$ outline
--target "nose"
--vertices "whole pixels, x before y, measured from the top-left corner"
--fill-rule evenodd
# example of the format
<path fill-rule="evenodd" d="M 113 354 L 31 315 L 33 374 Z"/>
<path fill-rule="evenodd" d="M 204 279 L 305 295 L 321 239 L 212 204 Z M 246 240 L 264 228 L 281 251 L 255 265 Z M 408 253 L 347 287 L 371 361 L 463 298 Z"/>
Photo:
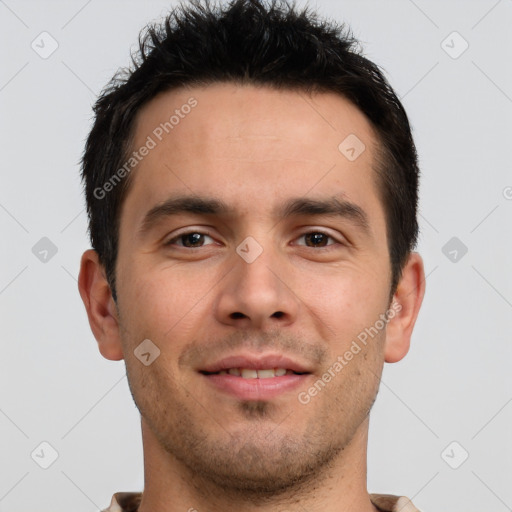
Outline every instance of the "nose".
<path fill-rule="evenodd" d="M 281 257 L 269 248 L 265 248 L 254 260 L 244 257 L 243 248 L 233 254 L 233 267 L 219 284 L 219 290 L 215 306 L 215 314 L 219 322 L 240 328 L 246 328 L 264 330 L 290 325 L 296 320 L 300 305 L 300 300 L 294 292 L 293 275 L 293 270 L 287 266 L 285 256 Z M 249 248 L 254 251 L 254 246 Z"/>

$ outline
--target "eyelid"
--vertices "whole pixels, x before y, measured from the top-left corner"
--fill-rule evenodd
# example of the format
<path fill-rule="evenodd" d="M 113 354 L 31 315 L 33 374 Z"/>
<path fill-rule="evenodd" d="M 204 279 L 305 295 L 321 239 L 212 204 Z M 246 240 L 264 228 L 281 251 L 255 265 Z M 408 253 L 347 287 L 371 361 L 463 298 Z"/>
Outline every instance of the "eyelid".
<path fill-rule="evenodd" d="M 349 241 L 343 235 L 339 234 L 335 235 L 325 228 L 317 228 L 313 226 L 309 226 L 301 230 L 299 234 L 294 239 L 300 238 L 308 234 L 317 233 L 322 234 L 333 240 L 340 245 L 344 245 L 349 246 Z M 322 247 L 318 247 L 318 249 L 324 249 L 336 244 L 331 244 L 328 246 Z"/>
<path fill-rule="evenodd" d="M 348 246 L 349 244 L 345 237 L 341 236 L 343 240 L 341 241 L 335 236 L 323 228 L 308 227 L 295 236 L 294 240 L 304 237 L 306 235 L 316 233 L 322 234 L 333 240 L 335 243 L 327 245 L 323 247 L 311 247 L 318 251 L 318 250 L 322 249 L 326 250 L 336 244 Z M 213 235 L 203 228 L 198 229 L 190 228 L 184 228 L 184 230 L 173 234 L 174 235 L 162 244 L 165 246 L 172 246 L 175 241 L 186 235 L 195 233 L 207 236 L 213 239 L 215 239 Z M 199 249 L 203 247 L 189 247 L 177 246 L 186 249 Z M 308 247 L 307 245 L 299 244 L 302 247 Z"/>
<path fill-rule="evenodd" d="M 190 228 L 184 228 L 184 230 L 173 233 L 171 237 L 164 239 L 163 245 L 166 246 L 174 245 L 171 243 L 186 235 L 195 233 L 203 235 L 208 236 L 214 240 L 214 236 L 209 232 L 203 228 L 198 229 Z M 186 249 L 194 249 L 190 248 L 184 247 Z"/>

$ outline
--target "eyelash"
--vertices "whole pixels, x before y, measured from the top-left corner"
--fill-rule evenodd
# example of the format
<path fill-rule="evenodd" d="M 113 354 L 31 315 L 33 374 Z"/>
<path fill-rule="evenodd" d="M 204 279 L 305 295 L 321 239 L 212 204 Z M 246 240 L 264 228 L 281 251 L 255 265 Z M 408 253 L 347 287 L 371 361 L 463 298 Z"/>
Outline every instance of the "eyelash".
<path fill-rule="evenodd" d="M 320 249 L 328 250 L 334 245 L 345 245 L 337 240 L 333 236 L 328 233 L 321 230 L 311 230 L 305 232 L 301 234 L 296 238 L 301 238 L 309 234 L 320 234 L 325 236 L 329 238 L 335 242 L 334 244 L 329 244 L 326 246 L 310 247 L 317 250 Z M 213 239 L 213 237 L 208 233 L 196 230 L 191 230 L 189 231 L 183 232 L 164 243 L 166 247 L 174 245 L 173 242 L 179 240 L 188 235 L 193 234 L 198 234 L 208 236 Z M 187 250 L 200 249 L 203 247 L 193 247 L 177 246 Z M 304 245 L 303 247 L 309 247 Z"/>

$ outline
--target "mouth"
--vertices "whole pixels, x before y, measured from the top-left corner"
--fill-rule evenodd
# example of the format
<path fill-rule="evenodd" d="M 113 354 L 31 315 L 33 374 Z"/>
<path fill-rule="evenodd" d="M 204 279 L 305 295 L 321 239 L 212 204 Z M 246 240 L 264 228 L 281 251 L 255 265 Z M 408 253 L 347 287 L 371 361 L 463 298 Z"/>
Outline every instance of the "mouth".
<path fill-rule="evenodd" d="M 242 400 L 267 400 L 290 392 L 301 385 L 305 385 L 305 380 L 313 374 L 307 366 L 284 356 L 275 354 L 263 356 L 242 355 L 225 358 L 197 371 L 206 378 L 207 383 L 213 386 L 215 390 Z"/>
<path fill-rule="evenodd" d="M 200 373 L 207 375 L 230 375 L 240 377 L 246 379 L 265 379 L 284 376 L 285 375 L 302 375 L 308 372 L 295 372 L 292 370 L 284 368 L 252 369 L 254 368 L 230 368 L 214 372 L 201 371 Z"/>

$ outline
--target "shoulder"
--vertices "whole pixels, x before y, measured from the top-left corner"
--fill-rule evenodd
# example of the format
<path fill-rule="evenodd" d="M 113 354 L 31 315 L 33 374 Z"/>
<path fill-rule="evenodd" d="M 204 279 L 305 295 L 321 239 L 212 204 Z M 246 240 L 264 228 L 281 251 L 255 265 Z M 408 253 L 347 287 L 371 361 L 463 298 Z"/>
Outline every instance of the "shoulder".
<path fill-rule="evenodd" d="M 113 496 L 109 507 L 100 512 L 137 512 L 142 496 L 142 492 L 116 492 Z"/>
<path fill-rule="evenodd" d="M 388 494 L 380 494 L 374 493 L 369 495 L 372 503 L 382 512 L 420 512 L 407 497 Z M 118 492 L 113 495 L 110 505 L 107 509 L 102 510 L 101 512 L 136 512 L 141 500 L 142 492 Z"/>
<path fill-rule="evenodd" d="M 369 495 L 372 503 L 382 512 L 421 512 L 407 497 L 388 494 L 380 494 L 374 493 Z"/>

